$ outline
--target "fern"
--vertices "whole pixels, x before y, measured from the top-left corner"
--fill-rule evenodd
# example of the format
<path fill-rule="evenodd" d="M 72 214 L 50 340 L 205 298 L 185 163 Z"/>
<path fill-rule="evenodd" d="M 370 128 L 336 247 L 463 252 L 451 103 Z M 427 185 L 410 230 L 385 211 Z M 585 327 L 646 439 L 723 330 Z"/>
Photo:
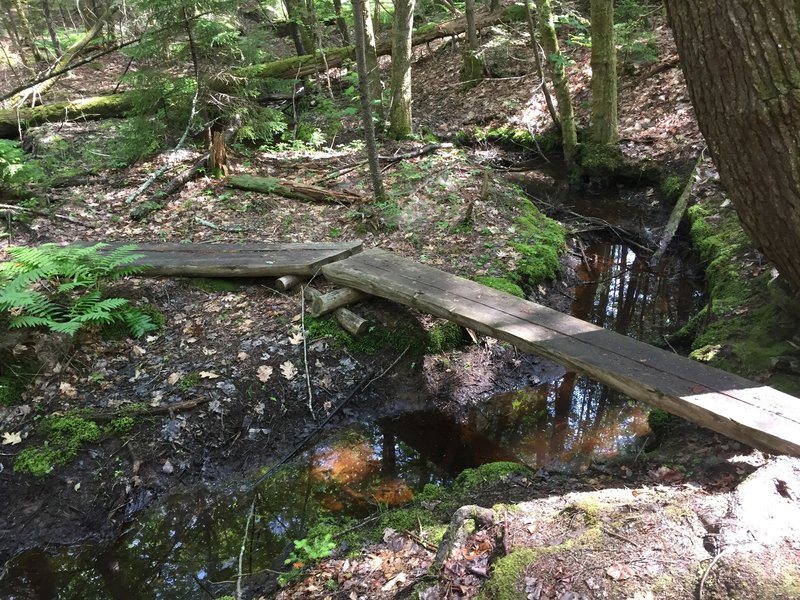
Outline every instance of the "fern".
<path fill-rule="evenodd" d="M 106 251 L 104 243 L 87 246 L 61 246 L 46 244 L 37 248 L 15 247 L 8 250 L 13 260 L 0 264 L 0 314 L 7 313 L 9 327 L 47 327 L 52 331 L 73 335 L 86 324 L 100 324 L 124 323 L 136 338 L 157 328 L 148 314 L 130 305 L 128 300 L 120 298 L 103 298 L 102 287 L 104 283 L 141 272 L 145 267 L 132 264 L 144 255 L 134 253 L 135 245 L 125 245 Z"/>

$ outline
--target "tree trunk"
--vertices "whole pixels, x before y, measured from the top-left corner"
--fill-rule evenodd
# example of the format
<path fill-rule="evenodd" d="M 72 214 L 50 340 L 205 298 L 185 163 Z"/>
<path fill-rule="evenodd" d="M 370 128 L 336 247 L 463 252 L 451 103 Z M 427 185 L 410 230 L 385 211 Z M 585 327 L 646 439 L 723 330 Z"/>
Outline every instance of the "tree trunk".
<path fill-rule="evenodd" d="M 31 50 L 35 61 L 39 61 L 43 59 L 39 48 L 36 46 L 30 23 L 22 5 L 21 0 L 13 0 L 12 5 L 14 9 L 19 26 L 17 28 L 21 42 L 27 48 Z"/>
<path fill-rule="evenodd" d="M 334 11 L 336 16 L 336 21 L 337 27 L 342 37 L 343 42 L 346 46 L 350 44 L 350 38 L 346 21 L 342 13 L 342 5 L 341 0 L 333 0 Z"/>
<path fill-rule="evenodd" d="M 617 84 L 616 51 L 614 31 L 614 0 L 591 0 L 591 62 L 592 74 L 591 81 L 592 101 L 591 105 L 592 115 L 592 141 L 598 144 L 615 145 L 618 140 L 617 111 Z"/>
<path fill-rule="evenodd" d="M 465 7 L 467 44 L 464 53 L 462 69 L 460 75 L 460 79 L 465 85 L 466 89 L 473 87 L 479 83 L 483 78 L 484 69 L 483 64 L 478 52 L 478 45 L 477 30 L 475 22 L 475 0 L 466 0 Z"/>
<path fill-rule="evenodd" d="M 397 140 L 412 136 L 412 100 L 411 77 L 411 61 L 413 18 L 415 0 L 395 0 L 395 9 L 392 32 L 392 57 L 391 86 L 392 100 L 389 119 L 389 135 Z"/>
<path fill-rule="evenodd" d="M 748 234 L 794 289 L 800 292 L 800 131 L 800 4 L 780 0 L 666 0 L 666 5 L 698 122 L 727 191 Z"/>
<path fill-rule="evenodd" d="M 550 0 L 536 0 L 541 39 L 548 60 L 547 61 L 558 105 L 559 118 L 561 127 L 563 151 L 566 164 L 569 170 L 574 167 L 577 144 L 577 134 L 572 101 L 564 66 L 564 58 L 560 51 L 555 29 L 553 15 Z"/>
<path fill-rule="evenodd" d="M 525 11 L 529 34 L 531 42 L 531 47 L 533 51 L 534 61 L 538 76 L 541 80 L 541 88 L 551 118 L 555 126 L 560 129 L 560 121 L 549 90 L 540 56 L 541 49 L 538 42 L 536 32 L 536 25 L 530 5 L 530 0 L 525 0 Z"/>
<path fill-rule="evenodd" d="M 373 27 L 373 23 L 371 11 L 371 5 L 368 0 L 364 0 L 361 4 L 362 10 L 362 16 L 364 27 L 364 49 L 367 73 L 367 77 L 372 105 L 382 123 L 384 119 L 384 113 L 382 101 L 383 85 L 381 80 L 379 67 L 375 33 Z"/>
<path fill-rule="evenodd" d="M 363 5 L 370 0 L 352 0 L 354 19 L 354 29 L 356 45 L 356 59 L 359 78 L 359 91 L 365 140 L 367 151 L 374 196 L 377 201 L 385 198 L 385 193 L 378 161 L 378 155 L 373 123 L 370 96 L 365 49 L 366 41 L 366 21 L 367 15 Z"/>
<path fill-rule="evenodd" d="M 287 15 L 292 25 L 292 34 L 298 56 L 314 51 L 315 46 L 307 24 L 303 0 L 284 0 Z"/>
<path fill-rule="evenodd" d="M 116 95 L 101 96 L 44 105 L 33 108 L 25 108 L 0 110 L 0 138 L 17 138 L 21 130 L 47 122 L 52 122 L 81 119 L 86 120 L 120 117 L 133 106 L 133 98 L 128 94 L 114 94 Z"/>
<path fill-rule="evenodd" d="M 55 51 L 57 55 L 61 55 L 62 51 L 59 39 L 58 39 L 55 27 L 52 20 L 52 16 L 50 10 L 49 0 L 42 0 L 42 10 L 46 26 Z"/>

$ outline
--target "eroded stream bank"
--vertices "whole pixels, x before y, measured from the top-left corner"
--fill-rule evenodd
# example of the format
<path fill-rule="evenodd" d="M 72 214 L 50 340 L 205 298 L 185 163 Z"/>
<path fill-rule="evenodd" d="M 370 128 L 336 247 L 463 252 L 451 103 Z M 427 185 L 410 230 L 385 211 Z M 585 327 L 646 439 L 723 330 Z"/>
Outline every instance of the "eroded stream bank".
<path fill-rule="evenodd" d="M 263 574 L 281 568 L 291 541 L 304 536 L 307 526 L 325 516 L 336 519 L 363 517 L 379 507 L 402 504 L 430 483 L 448 483 L 462 470 L 497 461 L 519 462 L 544 471 L 569 472 L 594 460 L 612 457 L 636 447 L 648 432 L 647 409 L 594 382 L 535 357 L 523 355 L 487 339 L 481 345 L 425 359 L 424 364 L 401 367 L 390 386 L 394 396 L 380 408 L 363 409 L 363 402 L 348 406 L 314 446 L 253 491 L 246 482 L 252 482 L 264 469 L 233 482 L 173 492 L 155 506 L 138 514 L 121 535 L 109 543 L 77 544 L 53 553 L 54 548 L 35 548 L 13 560 L 1 584 L 13 598 L 69 596 L 79 591 L 84 598 L 133 598 L 144 585 L 154 597 L 183 598 L 230 593 L 238 572 Z M 638 243 L 619 235 L 621 229 L 644 237 L 659 224 L 646 222 L 647 210 L 632 220 L 630 207 L 643 199 L 624 193 L 568 207 L 569 214 L 591 217 L 573 251 L 574 287 L 557 284 L 560 306 L 578 317 L 649 342 L 659 343 L 681 326 L 698 307 L 701 293 L 691 255 L 671 254 L 654 273 L 647 265 L 648 254 Z M 242 555 L 241 536 L 252 505 L 253 537 Z"/>

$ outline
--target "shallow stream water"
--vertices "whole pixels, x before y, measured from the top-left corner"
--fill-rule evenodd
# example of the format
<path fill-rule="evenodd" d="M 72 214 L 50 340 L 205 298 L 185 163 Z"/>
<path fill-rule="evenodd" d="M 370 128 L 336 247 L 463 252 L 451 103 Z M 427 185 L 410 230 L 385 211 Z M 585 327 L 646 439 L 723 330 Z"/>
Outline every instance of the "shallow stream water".
<path fill-rule="evenodd" d="M 427 483 L 447 482 L 465 468 L 500 460 L 521 462 L 535 468 L 569 470 L 596 459 L 612 457 L 631 447 L 648 430 L 646 408 L 593 381 L 569 371 L 554 381 L 480 398 L 461 421 L 435 411 L 408 412 L 374 423 L 353 425 L 326 438 L 255 489 L 242 484 L 213 489 L 202 487 L 170 494 L 163 502 L 141 513 L 121 536 L 105 545 L 74 546 L 57 551 L 36 549 L 14 558 L 0 586 L 2 598 L 187 598 L 214 597 L 233 592 L 237 573 L 262 574 L 281 567 L 290 541 L 304 535 L 305 523 L 319 514 L 365 516 L 378 507 L 402 504 Z M 701 294 L 691 262 L 678 255 L 668 256 L 657 273 L 647 268 L 648 255 L 632 244 L 609 238 L 581 248 L 576 285 L 571 291 L 573 315 L 625 335 L 656 344 L 683 325 L 698 306 Z M 572 211 L 631 227 L 629 199 L 617 203 L 605 201 L 573 206 Z M 242 536 L 250 516 L 251 535 L 246 548 L 242 548 Z"/>

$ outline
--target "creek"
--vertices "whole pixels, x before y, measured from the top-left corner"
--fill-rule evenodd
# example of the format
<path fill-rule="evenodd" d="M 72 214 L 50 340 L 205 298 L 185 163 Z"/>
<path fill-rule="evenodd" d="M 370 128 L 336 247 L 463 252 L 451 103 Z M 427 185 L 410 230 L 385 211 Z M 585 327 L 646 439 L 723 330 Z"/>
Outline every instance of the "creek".
<path fill-rule="evenodd" d="M 281 569 L 289 541 L 305 536 L 306 523 L 324 513 L 338 518 L 367 516 L 378 506 L 394 506 L 407 501 L 427 483 L 448 483 L 464 469 L 499 460 L 517 461 L 536 469 L 566 471 L 631 450 L 648 431 L 647 408 L 580 374 L 561 371 L 561 375 L 535 386 L 522 377 L 516 389 L 480 394 L 461 418 L 431 410 L 408 410 L 368 423 L 352 418 L 256 488 L 238 482 L 212 488 L 202 486 L 172 493 L 156 505 L 141 512 L 118 537 L 105 544 L 90 543 L 58 549 L 33 548 L 12 560 L 0 584 L 0 595 L 5 598 L 165 598 L 174 599 L 210 597 L 233 593 L 238 572 L 270 578 L 270 570 Z M 648 267 L 649 255 L 634 241 L 626 241 L 612 229 L 591 234 L 576 252 L 575 285 L 568 292 L 572 315 L 646 342 L 660 343 L 687 321 L 702 299 L 701 289 L 691 254 L 669 253 L 656 273 Z M 642 192 L 628 192 L 571 203 L 569 212 L 640 233 L 656 226 L 651 212 L 634 209 L 651 201 Z M 252 509 L 251 536 L 243 549 L 242 536 Z"/>

